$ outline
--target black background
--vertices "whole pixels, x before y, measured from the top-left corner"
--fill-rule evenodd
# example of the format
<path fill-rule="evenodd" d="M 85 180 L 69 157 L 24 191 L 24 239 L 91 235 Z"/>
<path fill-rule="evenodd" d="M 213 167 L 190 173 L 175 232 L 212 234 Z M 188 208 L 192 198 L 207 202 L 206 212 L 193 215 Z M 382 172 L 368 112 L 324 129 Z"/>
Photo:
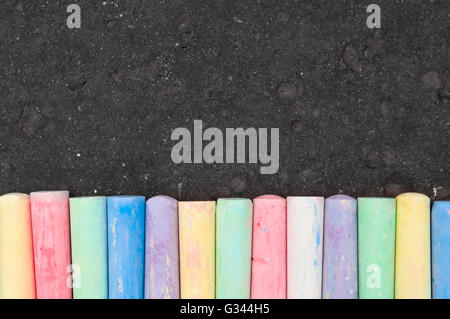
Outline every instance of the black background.
<path fill-rule="evenodd" d="M 355 196 L 393 196 L 404 191 L 418 191 L 439 199 L 450 198 L 450 152 L 449 67 L 450 1 L 377 1 L 382 10 L 382 29 L 370 30 L 366 25 L 368 1 L 265 1 L 261 0 L 127 1 L 21 1 L 1 0 L 0 8 L 0 192 L 69 189 L 72 196 L 89 195 L 138 194 L 147 195 L 166 194 L 186 201 L 234 196 L 251 197 L 266 193 L 282 195 L 329 195 L 340 192 Z M 205 127 L 280 127 L 280 171 L 274 175 L 260 175 L 257 164 L 176 165 L 171 162 L 171 131 L 179 126 L 193 129 L 193 119 L 202 119 Z M 69 29 L 66 25 L 66 5 L 78 3 L 82 10 L 82 29 Z"/>

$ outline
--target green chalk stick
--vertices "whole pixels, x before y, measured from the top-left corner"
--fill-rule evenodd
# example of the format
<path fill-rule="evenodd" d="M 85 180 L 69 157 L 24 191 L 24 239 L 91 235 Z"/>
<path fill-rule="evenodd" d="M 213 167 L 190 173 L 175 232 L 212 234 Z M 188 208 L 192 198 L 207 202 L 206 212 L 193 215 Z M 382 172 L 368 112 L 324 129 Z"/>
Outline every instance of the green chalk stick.
<path fill-rule="evenodd" d="M 79 198 L 70 198 L 70 215 L 71 237 L 72 262 L 73 284 L 73 295 L 74 299 L 108 299 L 107 235 L 106 197 L 81 197 Z"/>
<path fill-rule="evenodd" d="M 358 244 L 359 276 L 359 299 L 390 299 L 394 298 L 394 278 L 395 256 L 396 203 L 396 200 L 392 198 L 358 198 Z"/>
<path fill-rule="evenodd" d="M 251 270 L 252 225 L 252 202 L 248 199 L 219 199 L 217 203 L 216 214 L 216 299 L 250 299 Z"/>

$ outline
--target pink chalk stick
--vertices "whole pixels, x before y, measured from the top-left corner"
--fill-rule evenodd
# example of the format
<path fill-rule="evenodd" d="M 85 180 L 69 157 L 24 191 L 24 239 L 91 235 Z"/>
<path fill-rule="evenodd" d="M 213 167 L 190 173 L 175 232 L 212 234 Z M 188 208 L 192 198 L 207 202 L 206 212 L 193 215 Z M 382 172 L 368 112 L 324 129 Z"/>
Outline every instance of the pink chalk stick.
<path fill-rule="evenodd" d="M 287 248 L 286 244 L 287 228 L 287 218 L 286 199 L 278 196 L 270 195 L 264 195 L 254 199 L 253 234 L 252 263 L 251 299 L 285 299 L 287 294 Z"/>
<path fill-rule="evenodd" d="M 69 214 L 69 193 L 66 191 L 54 191 L 52 192 L 36 192 L 30 194 L 33 239 L 35 270 L 36 284 L 36 297 L 39 299 L 71 299 L 72 297 L 70 265 L 71 261 Z"/>

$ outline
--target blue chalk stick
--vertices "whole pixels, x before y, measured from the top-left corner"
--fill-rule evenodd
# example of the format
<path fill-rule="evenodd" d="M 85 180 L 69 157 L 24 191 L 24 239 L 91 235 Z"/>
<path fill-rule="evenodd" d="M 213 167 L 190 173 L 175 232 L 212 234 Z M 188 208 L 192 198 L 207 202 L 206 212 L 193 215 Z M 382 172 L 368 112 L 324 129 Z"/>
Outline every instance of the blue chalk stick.
<path fill-rule="evenodd" d="M 432 213 L 432 290 L 434 299 L 450 299 L 450 201 L 436 201 L 433 206 Z"/>
<path fill-rule="evenodd" d="M 108 243 L 109 299 L 143 299 L 144 293 L 144 270 L 145 248 L 145 197 L 141 196 L 115 196 L 107 198 L 108 224 Z"/>

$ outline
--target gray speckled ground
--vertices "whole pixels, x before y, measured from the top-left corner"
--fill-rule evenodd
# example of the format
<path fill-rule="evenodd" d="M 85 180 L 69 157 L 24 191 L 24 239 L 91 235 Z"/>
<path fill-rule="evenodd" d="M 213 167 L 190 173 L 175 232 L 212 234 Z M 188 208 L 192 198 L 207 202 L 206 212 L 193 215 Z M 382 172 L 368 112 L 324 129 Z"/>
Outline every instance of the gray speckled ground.
<path fill-rule="evenodd" d="M 253 0 L 231 1 L 132 1 L 74 1 L 82 7 L 82 26 L 79 31 L 66 28 L 66 7 L 71 1 L 23 1 L 1 0 L 0 9 L 0 192 L 69 189 L 72 195 L 117 194 L 166 194 L 182 199 L 204 199 L 233 196 L 254 196 L 265 193 L 284 195 L 329 195 L 340 191 L 354 196 L 394 195 L 403 191 L 420 191 L 437 198 L 450 198 L 450 77 L 450 2 L 446 0 L 424 1 L 376 1 L 382 7 L 382 28 L 376 32 L 365 26 L 367 1 L 271 1 Z M 193 129 L 193 119 L 202 119 L 206 127 L 280 127 L 280 169 L 277 175 L 260 175 L 257 164 L 175 165 L 170 158 L 172 129 L 183 126 Z"/>

